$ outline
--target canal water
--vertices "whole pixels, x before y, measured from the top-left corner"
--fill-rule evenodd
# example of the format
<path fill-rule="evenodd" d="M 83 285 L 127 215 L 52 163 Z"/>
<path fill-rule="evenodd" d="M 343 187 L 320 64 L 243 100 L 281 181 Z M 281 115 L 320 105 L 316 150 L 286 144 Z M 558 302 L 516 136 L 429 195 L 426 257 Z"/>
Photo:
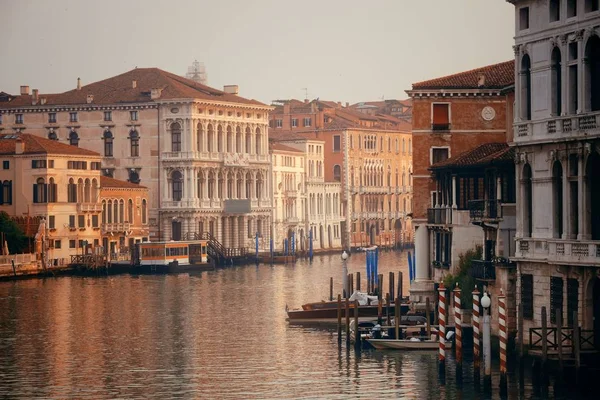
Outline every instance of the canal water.
<path fill-rule="evenodd" d="M 342 266 L 339 255 L 319 255 L 310 263 L 303 259 L 294 265 L 239 266 L 208 272 L 172 275 L 126 275 L 103 277 L 67 277 L 0 282 L 0 397 L 13 398 L 99 399 L 106 398 L 183 398 L 210 399 L 229 398 L 252 399 L 289 398 L 300 399 L 396 398 L 421 399 L 485 398 L 472 388 L 472 372 L 465 368 L 465 381 L 461 389 L 455 385 L 451 358 L 448 363 L 445 385 L 437 376 L 437 352 L 408 352 L 354 351 L 338 344 L 335 328 L 291 326 L 286 321 L 285 307 L 299 307 L 302 303 L 326 299 L 329 295 L 329 278 L 333 276 L 336 294 L 340 291 Z M 385 274 L 386 284 L 389 271 L 403 271 L 405 294 L 409 286 L 406 253 L 388 252 L 380 255 L 380 272 Z M 348 272 L 365 271 L 365 254 L 357 253 L 348 260 Z M 529 385 L 522 395 L 510 376 L 510 398 L 535 398 Z M 497 398 L 498 376 L 494 375 L 493 398 Z"/>

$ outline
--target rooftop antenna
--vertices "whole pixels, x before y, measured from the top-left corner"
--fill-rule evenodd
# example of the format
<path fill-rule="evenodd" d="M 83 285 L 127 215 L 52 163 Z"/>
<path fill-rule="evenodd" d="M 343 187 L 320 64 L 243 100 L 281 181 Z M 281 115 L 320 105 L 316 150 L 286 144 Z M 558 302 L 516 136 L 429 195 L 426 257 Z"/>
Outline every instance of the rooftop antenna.
<path fill-rule="evenodd" d="M 303 88 L 301 89 L 305 91 L 305 100 L 308 100 L 308 88 Z"/>

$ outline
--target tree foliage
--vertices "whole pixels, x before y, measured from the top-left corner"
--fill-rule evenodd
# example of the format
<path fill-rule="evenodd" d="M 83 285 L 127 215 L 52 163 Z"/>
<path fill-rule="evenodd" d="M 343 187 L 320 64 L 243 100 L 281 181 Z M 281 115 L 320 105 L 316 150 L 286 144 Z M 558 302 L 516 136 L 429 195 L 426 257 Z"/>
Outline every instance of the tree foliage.
<path fill-rule="evenodd" d="M 457 283 L 461 290 L 461 309 L 472 309 L 472 293 L 476 284 L 470 273 L 471 265 L 472 260 L 480 260 L 482 257 L 483 250 L 481 246 L 476 246 L 476 249 L 471 249 L 462 254 L 459 255 L 459 265 L 456 274 L 449 274 L 444 277 L 444 284 L 451 292 L 455 288 Z"/>
<path fill-rule="evenodd" d="M 22 253 L 27 246 L 27 238 L 24 233 L 20 228 L 10 217 L 6 212 L 0 212 L 0 230 L 4 235 L 5 239 L 8 243 L 8 249 L 11 254 Z M 3 246 L 3 243 L 0 243 L 0 246 Z"/>

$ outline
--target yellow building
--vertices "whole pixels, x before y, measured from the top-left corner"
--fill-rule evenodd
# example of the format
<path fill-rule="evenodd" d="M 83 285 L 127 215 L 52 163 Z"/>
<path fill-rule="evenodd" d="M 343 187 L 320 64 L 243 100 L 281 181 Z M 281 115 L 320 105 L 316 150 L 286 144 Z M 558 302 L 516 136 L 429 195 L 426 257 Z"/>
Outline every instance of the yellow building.
<path fill-rule="evenodd" d="M 90 246 L 99 246 L 101 237 L 100 232 L 101 205 L 100 200 L 100 170 L 102 157 L 98 153 L 28 134 L 0 134 L 0 161 L 2 165 L 0 171 L 0 211 L 4 211 L 13 216 L 45 217 L 48 239 L 48 261 L 53 264 L 68 263 L 71 255 L 81 254 L 86 243 Z"/>

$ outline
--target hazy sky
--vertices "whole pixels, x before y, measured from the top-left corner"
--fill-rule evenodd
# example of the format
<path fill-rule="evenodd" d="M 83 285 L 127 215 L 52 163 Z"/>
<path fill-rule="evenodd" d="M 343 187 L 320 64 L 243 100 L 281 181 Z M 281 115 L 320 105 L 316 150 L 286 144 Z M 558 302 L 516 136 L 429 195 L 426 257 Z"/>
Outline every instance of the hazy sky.
<path fill-rule="evenodd" d="M 158 67 L 182 76 L 194 60 L 203 61 L 207 69 L 209 85 L 221 89 L 224 84 L 238 84 L 242 96 L 270 103 L 272 99 L 304 98 L 304 88 L 308 88 L 308 97 L 347 102 L 408 97 L 403 90 L 410 89 L 412 83 L 511 59 L 514 30 L 514 7 L 504 0 L 237 0 L 51 0 L 0 0 L 0 46 L 3 50 L 0 65 L 0 91 L 18 94 L 19 86 L 26 84 L 42 93 L 61 92 L 75 88 L 77 76 L 85 84 L 119 74 L 136 67 Z"/>

